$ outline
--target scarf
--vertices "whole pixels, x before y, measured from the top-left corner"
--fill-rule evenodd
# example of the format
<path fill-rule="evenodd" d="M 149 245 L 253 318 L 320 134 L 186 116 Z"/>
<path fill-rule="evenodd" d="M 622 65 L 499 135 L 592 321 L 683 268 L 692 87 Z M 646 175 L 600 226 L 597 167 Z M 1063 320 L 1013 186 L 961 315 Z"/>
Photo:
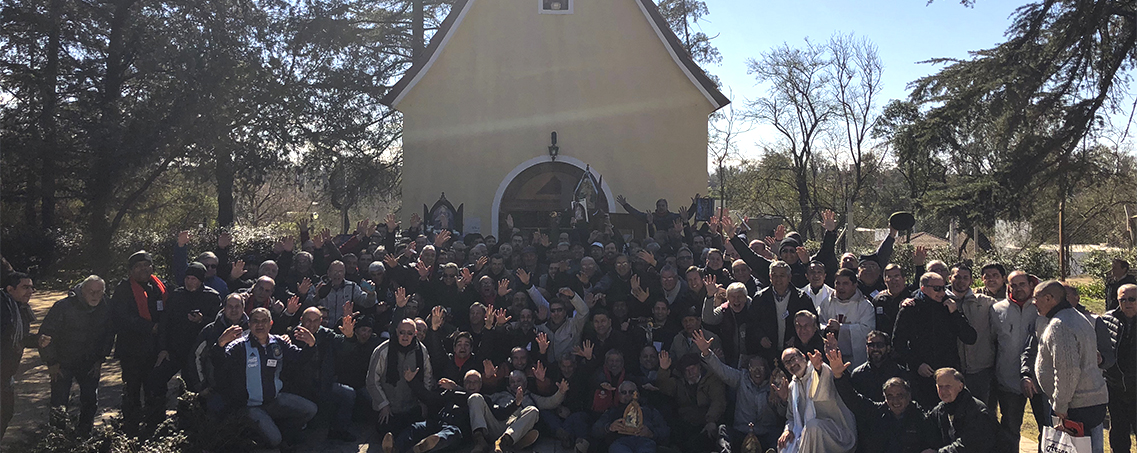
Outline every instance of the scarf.
<path fill-rule="evenodd" d="M 153 319 L 149 309 L 148 300 L 148 295 L 143 287 L 137 281 L 130 280 L 131 286 L 139 315 L 145 320 L 153 322 Z M 157 277 L 151 275 L 150 279 L 157 289 L 160 295 L 163 305 L 167 302 L 168 295 L 165 286 Z"/>
<path fill-rule="evenodd" d="M 395 387 L 403 378 L 398 366 L 398 359 L 401 354 L 406 354 L 413 351 L 415 355 L 415 367 L 422 368 L 423 362 L 423 353 L 417 338 L 413 339 L 411 344 L 405 347 L 398 343 L 397 338 L 393 338 L 389 341 L 386 374 L 386 382 Z M 425 372 L 421 371 L 415 376 L 415 380 L 422 380 Z"/>

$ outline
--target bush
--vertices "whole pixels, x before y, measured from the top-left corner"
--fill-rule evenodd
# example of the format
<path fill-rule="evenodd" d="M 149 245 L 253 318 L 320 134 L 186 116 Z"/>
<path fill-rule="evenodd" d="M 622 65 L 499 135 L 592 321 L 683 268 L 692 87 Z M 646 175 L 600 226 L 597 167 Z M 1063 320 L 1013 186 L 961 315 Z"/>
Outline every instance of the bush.
<path fill-rule="evenodd" d="M 1104 283 L 1111 271 L 1112 259 L 1119 258 L 1126 260 L 1132 266 L 1137 263 L 1137 250 L 1133 249 L 1127 250 L 1095 250 L 1086 254 L 1079 263 L 1086 274 L 1100 279 L 1104 288 Z"/>

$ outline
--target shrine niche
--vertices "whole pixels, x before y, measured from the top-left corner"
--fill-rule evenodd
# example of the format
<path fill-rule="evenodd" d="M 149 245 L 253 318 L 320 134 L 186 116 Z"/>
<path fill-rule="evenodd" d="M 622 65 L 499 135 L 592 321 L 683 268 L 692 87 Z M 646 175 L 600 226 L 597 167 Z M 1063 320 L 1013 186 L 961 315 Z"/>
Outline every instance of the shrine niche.
<path fill-rule="evenodd" d="M 555 161 L 549 161 L 532 166 L 521 172 L 509 183 L 502 196 L 499 212 L 503 216 L 512 215 L 516 226 L 523 228 L 530 227 L 545 227 L 548 223 L 547 219 L 551 212 L 570 213 L 588 219 L 600 212 L 607 210 L 608 200 L 598 181 L 583 169 L 571 164 Z"/>
<path fill-rule="evenodd" d="M 423 219 L 429 229 L 436 232 L 446 230 L 462 232 L 464 204 L 460 204 L 456 210 L 453 205 L 445 196 L 444 191 L 438 199 L 430 209 L 424 204 Z"/>

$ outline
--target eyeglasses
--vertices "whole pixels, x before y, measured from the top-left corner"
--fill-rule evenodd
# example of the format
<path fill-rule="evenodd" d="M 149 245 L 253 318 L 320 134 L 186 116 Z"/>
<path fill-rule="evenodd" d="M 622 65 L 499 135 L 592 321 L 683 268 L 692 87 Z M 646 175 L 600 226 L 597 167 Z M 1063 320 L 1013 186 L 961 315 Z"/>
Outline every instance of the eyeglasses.
<path fill-rule="evenodd" d="M 566 310 L 563 308 L 554 308 L 550 309 L 550 312 L 556 313 L 557 312 L 563 312 Z"/>
<path fill-rule="evenodd" d="M 941 292 L 945 291 L 946 285 L 930 285 L 926 288 L 937 292 Z"/>
<path fill-rule="evenodd" d="M 1118 298 L 1118 301 L 1121 302 L 1137 302 L 1137 297 L 1129 297 L 1125 298 Z"/>

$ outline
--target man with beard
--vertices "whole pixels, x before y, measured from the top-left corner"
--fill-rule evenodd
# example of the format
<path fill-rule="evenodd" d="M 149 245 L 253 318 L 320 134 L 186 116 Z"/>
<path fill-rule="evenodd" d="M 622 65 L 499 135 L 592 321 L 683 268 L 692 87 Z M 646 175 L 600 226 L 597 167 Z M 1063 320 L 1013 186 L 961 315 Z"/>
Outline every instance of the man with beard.
<path fill-rule="evenodd" d="M 7 272 L 3 277 L 4 292 L 0 292 L 0 308 L 2 308 L 2 324 L 0 324 L 0 395 L 0 437 L 1 439 L 14 413 L 15 396 L 14 381 L 25 348 L 46 347 L 50 342 L 50 336 L 46 337 L 30 334 L 30 326 L 35 318 L 29 304 L 31 296 L 35 291 L 32 280 L 27 274 L 20 272 Z"/>
<path fill-rule="evenodd" d="M 201 331 L 207 314 L 217 313 L 221 305 L 220 295 L 211 288 L 204 286 L 206 267 L 200 263 L 194 262 L 187 267 L 184 277 L 184 285 L 173 291 L 159 323 L 158 334 L 159 354 L 148 379 L 154 380 L 150 387 L 165 394 L 167 383 L 174 374 L 180 372 L 188 388 L 197 388 L 196 374 L 192 372 L 194 340 Z"/>
<path fill-rule="evenodd" d="M 923 406 L 930 407 L 936 403 L 935 381 L 933 376 L 937 368 L 958 368 L 959 364 L 958 343 L 974 344 L 978 335 L 953 299 L 946 297 L 946 286 L 944 278 L 939 273 L 927 272 L 920 279 L 920 290 L 914 295 L 912 306 L 903 306 L 898 314 L 893 341 L 900 362 L 914 373 L 912 386 L 915 390 L 914 398 Z"/>
<path fill-rule="evenodd" d="M 90 432 L 97 408 L 97 392 L 102 364 L 109 353 L 113 344 L 114 332 L 111 325 L 109 305 L 106 301 L 105 282 L 99 276 L 91 275 L 78 286 L 78 291 L 54 304 L 48 313 L 39 331 L 40 336 L 52 339 L 48 345 L 40 349 L 40 354 L 46 364 L 51 380 L 51 407 L 63 406 L 65 413 L 73 380 L 77 382 L 80 388 L 81 411 L 76 432 L 82 435 Z"/>
<path fill-rule="evenodd" d="M 865 362 L 866 358 L 864 340 L 869 331 L 876 329 L 875 308 L 857 288 L 857 275 L 849 270 L 843 269 L 838 271 L 834 281 L 834 293 L 826 300 L 822 302 L 818 312 L 820 319 L 827 320 L 824 330 L 835 334 L 844 357 L 852 357 L 852 362 L 856 367 Z"/>
<path fill-rule="evenodd" d="M 911 378 L 909 371 L 903 368 L 895 361 L 892 352 L 890 335 L 879 330 L 874 330 L 867 335 L 866 342 L 868 361 L 853 370 L 849 378 L 854 389 L 860 394 L 874 402 L 885 402 L 885 396 L 882 392 L 883 384 L 890 379 L 899 377 L 908 382 Z"/>
<path fill-rule="evenodd" d="M 168 294 L 165 284 L 154 275 L 151 255 L 143 250 L 131 255 L 128 261 L 129 277 L 118 284 L 110 302 L 117 331 L 115 354 L 122 366 L 123 395 L 122 399 L 124 424 L 122 429 L 129 434 L 136 434 L 143 415 L 141 394 L 145 383 L 149 388 L 154 385 L 146 380 L 156 361 L 158 354 L 157 344 L 158 324 L 166 305 Z M 165 389 L 148 388 L 145 392 L 147 406 L 154 408 L 164 407 Z"/>
<path fill-rule="evenodd" d="M 373 409 L 379 412 L 377 432 L 384 434 L 383 445 L 392 445 L 394 434 L 399 433 L 411 424 L 424 418 L 420 403 L 403 377 L 403 373 L 409 370 L 422 369 L 416 379 L 421 379 L 427 388 L 432 388 L 434 375 L 428 351 L 416 338 L 417 329 L 414 320 L 405 318 L 396 326 L 396 338 L 384 342 L 377 347 L 372 354 L 368 369 L 367 388 L 372 400 Z"/>
<path fill-rule="evenodd" d="M 778 451 L 784 453 L 826 453 L 853 452 L 856 442 L 855 421 L 852 413 L 841 399 L 834 384 L 834 377 L 828 365 L 824 364 L 821 352 L 810 353 L 808 359 L 798 349 L 788 348 L 781 355 L 782 362 L 792 377 L 789 404 L 785 428 L 778 440 Z"/>
<path fill-rule="evenodd" d="M 876 329 L 885 332 L 893 332 L 896 318 L 902 302 L 912 296 L 907 286 L 902 269 L 899 265 L 890 263 L 885 267 L 884 276 L 885 290 L 880 292 L 872 300 L 874 306 L 876 319 Z"/>
<path fill-rule="evenodd" d="M 704 363 L 712 374 L 720 379 L 724 384 L 735 392 L 733 426 L 723 426 L 724 430 L 719 433 L 722 440 L 718 446 L 721 452 L 739 451 L 744 439 L 750 431 L 759 439 L 760 449 L 773 448 L 776 444 L 779 424 L 776 409 L 770 402 L 769 365 L 765 358 L 758 356 L 751 357 L 744 370 L 736 369 L 723 363 L 711 351 L 712 340 L 705 337 L 702 331 L 695 331 L 694 340 Z"/>
<path fill-rule="evenodd" d="M 1028 274 L 1020 270 L 1015 270 L 1008 275 L 1009 288 L 1006 299 L 999 301 L 992 305 L 991 327 L 995 340 L 996 351 L 994 392 L 998 404 L 1003 428 L 1013 432 L 1020 432 L 1026 404 L 1029 398 L 1037 426 L 1045 426 L 1050 420 L 1049 405 L 1044 394 L 1038 392 L 1032 372 L 1025 376 L 1021 374 L 1021 356 L 1028 339 L 1032 337 L 1038 313 L 1032 298 L 1034 283 Z"/>
<path fill-rule="evenodd" d="M 965 264 L 957 264 L 952 268 L 946 297 L 954 300 L 959 310 L 963 312 L 969 323 L 977 333 L 976 341 L 972 344 L 961 343 L 958 345 L 962 371 L 968 384 L 968 388 L 975 397 L 987 404 L 994 404 L 991 394 L 991 386 L 994 376 L 995 354 L 995 338 L 991 324 L 992 307 L 996 301 L 991 297 L 981 294 L 975 294 L 971 289 L 972 277 L 971 268 Z"/>
<path fill-rule="evenodd" d="M 840 350 L 829 350 L 828 357 L 834 377 L 834 383 L 842 399 L 855 415 L 858 432 L 858 452 L 864 453 L 887 452 L 914 453 L 926 453 L 932 451 L 939 439 L 935 424 L 929 421 L 917 403 L 912 400 L 910 387 L 907 381 L 898 377 L 892 377 L 874 390 L 884 395 L 881 401 L 874 400 L 857 391 L 848 379 L 842 378 L 849 363 L 843 362 Z"/>
<path fill-rule="evenodd" d="M 281 373 L 290 366 L 299 366 L 312 357 L 316 339 L 304 327 L 296 327 L 296 343 L 290 343 L 280 336 L 270 335 L 272 319 L 267 309 L 257 308 L 249 317 L 250 330 L 246 336 L 240 326 L 231 326 L 222 333 L 214 352 L 220 360 L 218 389 L 226 393 L 228 403 L 234 407 L 242 409 L 256 427 L 262 440 L 271 448 L 282 444 L 285 435 L 295 436 L 305 424 L 315 416 L 317 408 L 314 403 L 302 397 L 282 391 Z"/>

